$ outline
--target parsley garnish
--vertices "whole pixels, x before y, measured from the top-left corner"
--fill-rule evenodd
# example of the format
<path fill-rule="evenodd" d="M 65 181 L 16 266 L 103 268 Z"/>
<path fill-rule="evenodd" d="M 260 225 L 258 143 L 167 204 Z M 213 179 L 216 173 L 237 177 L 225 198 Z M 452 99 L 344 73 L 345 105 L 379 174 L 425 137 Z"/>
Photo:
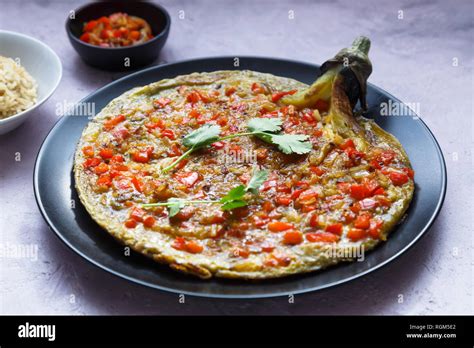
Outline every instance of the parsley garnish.
<path fill-rule="evenodd" d="M 219 140 L 219 133 L 221 132 L 221 128 L 216 125 L 205 125 L 195 130 L 183 138 L 183 145 L 190 148 L 185 152 L 177 159 L 173 163 L 162 170 L 165 173 L 175 167 L 179 162 L 185 158 L 191 153 L 196 150 L 209 145 Z"/>
<path fill-rule="evenodd" d="M 222 129 L 216 125 L 205 125 L 193 131 L 183 138 L 183 145 L 189 149 L 179 157 L 171 164 L 161 170 L 165 173 L 172 169 L 182 160 L 195 151 L 216 142 L 244 136 L 249 136 L 253 135 L 268 143 L 276 145 L 284 154 L 304 154 L 310 152 L 312 148 L 312 144 L 308 140 L 308 136 L 300 134 L 284 134 L 280 133 L 282 129 L 282 120 L 275 118 L 251 118 L 247 125 L 248 132 L 231 134 L 223 137 L 218 137 Z"/>
<path fill-rule="evenodd" d="M 240 185 L 232 189 L 224 196 L 219 200 L 215 201 L 211 200 L 189 200 L 178 198 L 170 198 L 165 202 L 151 203 L 141 205 L 145 208 L 150 207 L 163 206 L 167 207 L 170 217 L 177 215 L 181 209 L 183 209 L 186 205 L 197 204 L 221 204 L 221 209 L 225 211 L 249 205 L 245 199 L 245 195 L 248 191 L 254 194 L 258 194 L 258 189 L 268 177 L 268 171 L 262 170 L 254 173 L 247 186 Z"/>
<path fill-rule="evenodd" d="M 252 118 L 248 124 L 248 129 L 259 138 L 267 142 L 278 146 L 281 151 L 286 154 L 296 153 L 297 154 L 304 154 L 310 152 L 312 148 L 312 144 L 308 141 L 308 136 L 299 134 L 275 134 L 276 132 L 280 132 L 282 127 L 282 122 L 280 119 L 260 118 Z"/>

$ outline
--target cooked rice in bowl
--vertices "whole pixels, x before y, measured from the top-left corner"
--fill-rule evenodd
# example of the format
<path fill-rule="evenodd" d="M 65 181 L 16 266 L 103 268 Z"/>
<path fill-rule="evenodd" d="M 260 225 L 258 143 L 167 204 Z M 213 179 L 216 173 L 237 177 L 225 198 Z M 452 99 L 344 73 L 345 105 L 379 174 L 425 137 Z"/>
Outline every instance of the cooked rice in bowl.
<path fill-rule="evenodd" d="M 0 120 L 17 114 L 33 106 L 37 100 L 37 84 L 33 77 L 20 65 L 10 58 L 0 56 Z"/>

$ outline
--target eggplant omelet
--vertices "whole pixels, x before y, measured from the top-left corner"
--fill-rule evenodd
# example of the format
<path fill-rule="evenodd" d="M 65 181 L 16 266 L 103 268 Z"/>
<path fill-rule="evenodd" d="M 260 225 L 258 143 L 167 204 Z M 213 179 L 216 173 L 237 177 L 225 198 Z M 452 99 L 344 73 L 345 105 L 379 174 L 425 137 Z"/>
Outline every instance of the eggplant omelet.
<path fill-rule="evenodd" d="M 93 219 L 116 239 L 134 250 L 174 269 L 203 278 L 218 277 L 252 279 L 273 278 L 317 270 L 356 257 L 345 252 L 356 248 L 367 251 L 386 239 L 389 233 L 402 218 L 414 194 L 414 174 L 407 155 L 397 139 L 380 128 L 371 120 L 352 114 L 358 99 L 363 110 L 365 106 L 366 81 L 372 70 L 367 54 L 371 42 L 362 37 L 322 65 L 320 77 L 311 86 L 289 78 L 252 71 L 220 71 L 179 76 L 130 90 L 109 103 L 86 127 L 77 147 L 74 166 L 75 182 L 81 201 Z"/>

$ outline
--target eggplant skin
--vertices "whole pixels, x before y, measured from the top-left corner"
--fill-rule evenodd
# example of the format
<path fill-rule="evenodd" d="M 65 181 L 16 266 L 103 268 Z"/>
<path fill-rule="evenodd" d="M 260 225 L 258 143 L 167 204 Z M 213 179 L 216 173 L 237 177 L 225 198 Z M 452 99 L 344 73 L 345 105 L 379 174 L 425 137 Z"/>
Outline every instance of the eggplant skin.
<path fill-rule="evenodd" d="M 250 84 L 257 82 L 278 91 L 306 89 L 308 85 L 292 79 L 251 71 L 218 71 L 207 73 L 194 73 L 156 82 L 146 86 L 134 88 L 111 101 L 85 128 L 78 143 L 74 159 L 74 174 L 75 184 L 80 200 L 94 221 L 120 243 L 150 258 L 159 263 L 168 265 L 174 270 L 204 279 L 213 277 L 247 279 L 268 279 L 315 271 L 346 261 L 354 261 L 353 257 L 347 257 L 347 250 L 354 248 L 362 248 L 367 251 L 375 247 L 381 240 L 371 239 L 355 242 L 348 241 L 333 244 L 311 243 L 281 247 L 291 255 L 293 260 L 287 267 L 264 267 L 264 254 L 251 255 L 248 259 L 230 258 L 228 249 L 213 253 L 193 254 L 177 250 L 171 246 L 175 236 L 164 230 L 149 230 L 140 225 L 132 229 L 125 227 L 123 223 L 128 213 L 127 209 L 117 210 L 112 208 L 104 195 L 95 191 L 92 186 L 90 175 L 84 168 L 83 163 L 86 158 L 81 149 L 93 143 L 102 133 L 102 122 L 111 115 L 118 115 L 125 109 L 132 107 L 141 108 L 146 102 L 181 86 L 201 87 L 218 86 L 232 86 L 236 84 Z M 349 120 L 357 130 L 358 136 L 370 146 L 383 146 L 391 149 L 402 155 L 408 167 L 409 161 L 402 146 L 396 138 L 384 131 L 372 121 L 361 118 Z M 402 218 L 413 196 L 414 185 L 411 181 L 402 188 L 393 188 L 398 198 L 391 207 L 382 232 L 385 238 Z M 325 127 L 332 127 L 331 121 Z"/>

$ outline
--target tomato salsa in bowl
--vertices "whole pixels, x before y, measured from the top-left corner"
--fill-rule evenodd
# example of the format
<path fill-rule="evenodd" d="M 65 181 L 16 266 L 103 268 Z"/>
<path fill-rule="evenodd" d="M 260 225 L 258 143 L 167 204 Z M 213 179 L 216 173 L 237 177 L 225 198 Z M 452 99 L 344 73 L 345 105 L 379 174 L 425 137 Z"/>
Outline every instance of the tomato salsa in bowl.
<path fill-rule="evenodd" d="M 149 41 L 154 37 L 152 33 L 150 25 L 144 19 L 135 16 L 131 16 L 126 13 L 117 12 L 108 16 L 103 16 L 97 19 L 85 23 L 83 29 L 83 33 L 80 38 L 81 41 L 102 47 L 113 48 L 130 46 L 135 45 Z"/>
<path fill-rule="evenodd" d="M 168 37 L 171 21 L 169 14 L 164 8 L 156 4 L 145 2 L 108 1 L 91 3 L 77 9 L 68 18 L 66 22 L 66 32 L 73 47 L 84 61 L 92 66 L 108 70 L 132 70 L 150 64 L 156 60 Z"/>

